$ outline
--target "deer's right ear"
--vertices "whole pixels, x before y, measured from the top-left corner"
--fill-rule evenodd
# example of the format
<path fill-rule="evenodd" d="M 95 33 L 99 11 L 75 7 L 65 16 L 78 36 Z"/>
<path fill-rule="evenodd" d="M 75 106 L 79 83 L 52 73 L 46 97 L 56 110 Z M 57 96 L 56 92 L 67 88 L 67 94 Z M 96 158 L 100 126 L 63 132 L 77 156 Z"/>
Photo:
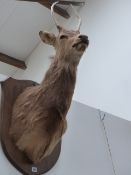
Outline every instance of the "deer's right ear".
<path fill-rule="evenodd" d="M 39 35 L 41 39 L 44 43 L 49 44 L 55 46 L 56 40 L 56 36 L 52 33 L 50 33 L 41 31 L 40 30 Z"/>

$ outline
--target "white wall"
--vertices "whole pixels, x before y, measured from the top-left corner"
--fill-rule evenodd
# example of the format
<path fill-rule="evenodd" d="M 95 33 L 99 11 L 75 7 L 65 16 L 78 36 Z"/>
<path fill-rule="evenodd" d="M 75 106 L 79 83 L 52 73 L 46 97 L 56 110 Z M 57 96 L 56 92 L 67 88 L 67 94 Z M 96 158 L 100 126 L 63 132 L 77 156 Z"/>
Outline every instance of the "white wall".
<path fill-rule="evenodd" d="M 131 27 L 131 21 L 130 23 L 131 15 L 130 9 L 131 5 L 131 0 L 88 0 L 87 5 L 80 10 L 80 14 L 82 17 L 83 21 L 81 29 L 81 33 L 88 35 L 90 40 L 90 45 L 83 57 L 79 66 L 77 82 L 74 96 L 74 100 L 75 100 L 93 107 L 100 108 L 100 109 L 118 116 L 131 120 L 131 106 L 130 108 L 131 100 L 130 96 L 131 92 L 131 47 L 131 33 L 130 35 Z M 44 44 L 40 44 L 36 50 L 33 53 L 28 60 L 28 69 L 25 71 L 18 71 L 15 75 L 16 78 L 28 79 L 32 79 L 39 82 L 43 79 L 45 71 L 48 68 L 50 61 L 48 58 L 52 53 L 52 51 L 49 46 L 45 46 Z M 74 18 L 69 23 L 70 28 L 74 27 Z"/>
<path fill-rule="evenodd" d="M 9 77 L 8 76 L 1 74 L 0 75 L 0 82 L 5 80 Z"/>
<path fill-rule="evenodd" d="M 0 74 L 5 74 L 3 75 L 10 76 L 15 74 L 15 72 L 19 69 L 15 67 L 2 62 L 0 62 Z"/>
<path fill-rule="evenodd" d="M 12 77 L 19 79 L 26 79 L 33 80 L 39 83 L 41 82 L 44 76 L 44 75 L 50 64 L 51 60 L 49 57 L 50 56 L 52 52 L 52 48 L 49 46 L 47 46 L 42 43 L 34 50 L 34 51 L 31 55 L 26 61 L 27 69 L 25 71 L 21 70 L 18 70 L 14 76 Z"/>
<path fill-rule="evenodd" d="M 131 106 L 130 108 L 131 100 L 131 38 L 131 22 L 130 24 L 131 14 L 130 10 L 131 4 L 131 0 L 100 0 L 96 1 L 92 0 L 89 0 L 87 6 L 81 12 L 83 20 L 82 32 L 88 34 L 90 39 L 90 46 L 88 50 L 84 56 L 79 67 L 79 71 L 77 84 L 74 99 L 81 102 L 97 108 L 101 108 L 103 110 L 121 117 L 131 120 Z"/>

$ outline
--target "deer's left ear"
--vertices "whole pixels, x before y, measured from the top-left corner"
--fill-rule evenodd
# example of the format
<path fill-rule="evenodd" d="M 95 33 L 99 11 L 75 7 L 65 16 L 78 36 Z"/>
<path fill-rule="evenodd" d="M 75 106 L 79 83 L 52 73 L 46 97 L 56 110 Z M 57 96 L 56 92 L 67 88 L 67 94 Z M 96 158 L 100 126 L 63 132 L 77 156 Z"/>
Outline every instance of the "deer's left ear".
<path fill-rule="evenodd" d="M 41 39 L 44 43 L 49 44 L 55 46 L 56 40 L 56 36 L 52 33 L 50 33 L 41 31 L 40 30 L 39 35 Z"/>

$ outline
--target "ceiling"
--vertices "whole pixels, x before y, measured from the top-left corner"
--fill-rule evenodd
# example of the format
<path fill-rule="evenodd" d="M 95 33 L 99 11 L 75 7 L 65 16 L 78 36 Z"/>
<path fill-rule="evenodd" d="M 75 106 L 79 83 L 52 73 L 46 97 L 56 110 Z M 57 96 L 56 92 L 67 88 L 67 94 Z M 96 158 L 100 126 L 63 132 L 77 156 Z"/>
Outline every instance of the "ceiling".
<path fill-rule="evenodd" d="M 0 0 L 0 52 L 1 52 L 10 56 L 16 58 L 20 60 L 24 60 L 30 55 L 33 50 L 38 44 L 40 41 L 39 35 L 38 34 L 40 30 L 49 30 L 53 24 L 53 22 L 49 10 L 43 6 L 37 3 L 33 2 L 22 2 L 14 0 Z"/>

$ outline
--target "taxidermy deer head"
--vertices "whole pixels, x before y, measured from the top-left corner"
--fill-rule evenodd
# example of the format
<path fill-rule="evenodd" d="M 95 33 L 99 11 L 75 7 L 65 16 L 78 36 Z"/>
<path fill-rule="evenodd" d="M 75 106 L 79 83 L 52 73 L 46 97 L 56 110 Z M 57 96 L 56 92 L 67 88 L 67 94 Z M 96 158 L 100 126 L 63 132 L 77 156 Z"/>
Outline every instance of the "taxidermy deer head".
<path fill-rule="evenodd" d="M 42 159 L 51 154 L 55 147 L 61 139 L 62 135 L 65 133 L 67 126 L 66 116 L 69 109 L 74 91 L 76 79 L 76 74 L 77 66 L 79 62 L 82 55 L 87 47 L 89 43 L 87 35 L 81 35 L 79 31 L 80 30 L 81 20 L 79 16 L 79 23 L 78 27 L 76 31 L 67 30 L 62 27 L 58 25 L 53 15 L 54 15 L 53 8 L 56 3 L 54 3 L 51 8 L 52 15 L 55 21 L 59 33 L 57 37 L 54 34 L 41 31 L 39 34 L 42 41 L 53 46 L 56 50 L 56 54 L 53 61 L 48 70 L 41 84 L 33 87 L 27 88 L 24 92 L 20 94 L 15 103 L 13 109 L 12 120 L 11 124 L 10 133 L 16 145 L 21 151 L 25 152 L 29 159 L 36 163 L 40 162 Z"/>
<path fill-rule="evenodd" d="M 59 25 L 54 16 L 54 12 L 53 10 L 54 6 L 59 2 L 55 2 L 52 6 L 51 9 L 51 13 L 54 20 L 59 33 L 57 37 L 52 33 L 44 32 L 40 31 L 39 34 L 41 39 L 44 43 L 52 45 L 55 49 L 56 51 L 56 58 L 61 60 L 62 61 L 66 64 L 73 63 L 77 65 L 78 64 L 81 57 L 83 53 L 87 47 L 89 43 L 88 38 L 86 35 L 81 35 L 80 33 L 81 19 L 78 15 L 76 11 L 75 11 L 73 7 L 72 8 L 75 12 L 75 13 L 79 19 L 79 22 L 78 27 L 76 31 L 71 30 L 67 30 L 63 28 L 63 27 Z"/>

